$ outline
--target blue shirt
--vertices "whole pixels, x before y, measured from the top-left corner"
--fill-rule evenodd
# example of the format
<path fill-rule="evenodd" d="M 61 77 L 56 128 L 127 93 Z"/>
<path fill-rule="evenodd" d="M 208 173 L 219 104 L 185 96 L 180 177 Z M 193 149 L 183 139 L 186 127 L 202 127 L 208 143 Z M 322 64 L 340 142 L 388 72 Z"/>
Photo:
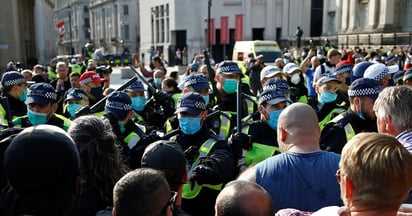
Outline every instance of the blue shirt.
<path fill-rule="evenodd" d="M 315 90 L 313 86 L 313 76 L 315 69 L 311 68 L 307 68 L 306 72 L 305 76 L 306 74 L 306 86 L 308 90 L 308 95 L 309 97 L 313 97 L 317 95 L 316 94 Z"/>
<path fill-rule="evenodd" d="M 341 206 L 342 202 L 340 198 L 340 188 L 335 176 L 336 172 L 339 168 L 340 155 L 331 152 L 321 151 L 310 153 L 303 153 L 285 152 L 267 159 L 257 164 L 256 169 L 256 183 L 266 189 L 271 196 L 276 210 L 287 208 L 293 208 L 305 211 L 315 211 L 326 206 L 336 205 Z"/>
<path fill-rule="evenodd" d="M 412 131 L 408 130 L 406 130 L 397 135 L 396 138 L 408 151 L 412 153 Z"/>

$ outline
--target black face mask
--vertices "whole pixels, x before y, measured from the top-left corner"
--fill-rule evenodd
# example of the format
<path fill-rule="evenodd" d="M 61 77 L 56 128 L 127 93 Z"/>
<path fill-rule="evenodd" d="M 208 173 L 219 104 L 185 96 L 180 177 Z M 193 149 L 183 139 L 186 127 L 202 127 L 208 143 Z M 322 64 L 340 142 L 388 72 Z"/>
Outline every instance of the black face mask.
<path fill-rule="evenodd" d="M 345 84 L 348 86 L 352 85 L 351 84 L 351 79 L 352 78 L 349 77 L 345 78 Z"/>
<path fill-rule="evenodd" d="M 99 99 L 103 98 L 103 89 L 100 87 L 94 87 L 96 88 L 91 88 L 90 92 L 96 99 L 97 100 L 101 100 Z"/>

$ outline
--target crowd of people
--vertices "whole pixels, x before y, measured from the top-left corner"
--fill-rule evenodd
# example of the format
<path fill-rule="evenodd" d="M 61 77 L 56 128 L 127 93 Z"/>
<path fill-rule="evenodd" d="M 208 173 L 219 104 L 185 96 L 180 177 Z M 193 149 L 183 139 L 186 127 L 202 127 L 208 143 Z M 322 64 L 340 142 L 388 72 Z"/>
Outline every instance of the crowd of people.
<path fill-rule="evenodd" d="M 32 69 L 19 70 L 11 65 L 1 78 L 0 123 L 3 128 L 0 134 L 1 193 L 0 202 L 0 215 L 77 215 L 81 216 L 102 215 L 185 215 L 207 216 L 260 215 L 407 215 L 412 212 L 412 158 L 412 86 L 412 70 L 410 61 L 403 61 L 401 54 L 391 50 L 386 53 L 330 49 L 326 50 L 306 50 L 300 60 L 286 50 L 282 58 L 263 63 L 263 55 L 250 55 L 246 62 L 224 61 L 214 65 L 207 56 L 198 56 L 188 65 L 184 74 L 168 71 L 160 56 L 153 56 L 151 67 L 138 66 L 138 77 L 120 91 L 110 88 L 110 68 L 95 65 L 91 59 L 84 68 L 77 68 L 77 62 L 52 60 L 48 69 L 38 64 Z M 412 50 L 405 55 L 407 59 L 412 58 Z"/>

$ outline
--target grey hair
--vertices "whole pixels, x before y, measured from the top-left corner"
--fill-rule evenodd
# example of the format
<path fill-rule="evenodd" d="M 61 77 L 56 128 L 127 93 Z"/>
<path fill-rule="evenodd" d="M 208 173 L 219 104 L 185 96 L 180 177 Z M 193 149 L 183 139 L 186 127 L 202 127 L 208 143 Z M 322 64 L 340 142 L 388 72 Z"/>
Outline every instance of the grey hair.
<path fill-rule="evenodd" d="M 394 128 L 398 131 L 403 131 L 412 129 L 412 88 L 405 86 L 397 86 L 395 87 L 388 87 L 383 90 L 379 95 L 374 104 L 374 110 L 376 114 L 377 118 L 384 120 L 389 116 L 391 117 Z"/>

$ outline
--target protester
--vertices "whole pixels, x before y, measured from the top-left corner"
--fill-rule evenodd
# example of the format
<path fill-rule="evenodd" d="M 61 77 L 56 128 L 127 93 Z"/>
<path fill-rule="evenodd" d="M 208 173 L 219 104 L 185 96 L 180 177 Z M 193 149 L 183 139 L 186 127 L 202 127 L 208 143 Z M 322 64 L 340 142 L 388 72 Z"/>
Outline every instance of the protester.
<path fill-rule="evenodd" d="M 140 168 L 128 173 L 117 182 L 113 190 L 113 216 L 127 216 L 131 215 L 138 216 L 156 216 L 160 215 L 173 216 L 173 207 L 177 194 L 176 192 L 170 190 L 169 186 L 166 180 L 162 175 L 161 172 L 148 168 Z"/>
<path fill-rule="evenodd" d="M 263 187 L 271 195 L 273 204 L 276 210 L 287 208 L 295 208 L 306 211 L 314 211 L 320 208 L 330 205 L 340 205 L 341 201 L 339 197 L 339 188 L 334 175 L 338 167 L 340 156 L 337 154 L 320 150 L 319 143 L 320 130 L 318 125 L 315 111 L 308 105 L 300 103 L 294 103 L 283 110 L 279 117 L 277 131 L 277 138 L 280 149 L 283 153 L 276 155 L 261 162 L 255 166 L 245 171 L 239 178 L 241 180 L 247 180 L 255 182 Z"/>
<path fill-rule="evenodd" d="M 73 201 L 77 194 L 80 165 L 79 155 L 74 142 L 63 130 L 55 126 L 49 125 L 40 125 L 27 128 L 18 134 L 9 145 L 4 156 L 4 168 L 5 176 L 10 184 L 3 189 L 0 203 L 1 207 L 0 214 L 13 216 L 24 215 L 46 215 L 67 216 L 71 215 Z"/>
<path fill-rule="evenodd" d="M 237 180 L 228 183 L 225 187 L 219 194 L 216 200 L 215 208 L 216 216 L 274 216 L 274 209 L 270 195 L 260 186 L 253 182 Z"/>

